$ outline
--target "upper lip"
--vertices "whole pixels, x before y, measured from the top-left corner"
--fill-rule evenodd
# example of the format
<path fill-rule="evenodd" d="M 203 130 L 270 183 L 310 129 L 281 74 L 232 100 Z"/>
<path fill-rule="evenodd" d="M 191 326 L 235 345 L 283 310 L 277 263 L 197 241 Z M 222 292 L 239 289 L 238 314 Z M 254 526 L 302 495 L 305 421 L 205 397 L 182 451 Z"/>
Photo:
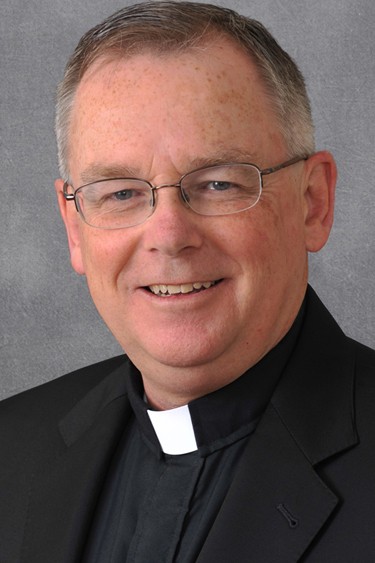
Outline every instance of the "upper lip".
<path fill-rule="evenodd" d="M 165 285 L 178 286 L 186 284 L 190 284 L 201 283 L 199 284 L 208 283 L 216 283 L 222 280 L 223 278 L 216 277 L 212 277 L 204 276 L 206 277 L 198 276 L 194 279 L 192 278 L 181 281 L 166 281 L 164 279 L 157 281 L 153 281 L 150 283 L 143 284 L 139 287 L 149 287 L 155 285 Z"/>

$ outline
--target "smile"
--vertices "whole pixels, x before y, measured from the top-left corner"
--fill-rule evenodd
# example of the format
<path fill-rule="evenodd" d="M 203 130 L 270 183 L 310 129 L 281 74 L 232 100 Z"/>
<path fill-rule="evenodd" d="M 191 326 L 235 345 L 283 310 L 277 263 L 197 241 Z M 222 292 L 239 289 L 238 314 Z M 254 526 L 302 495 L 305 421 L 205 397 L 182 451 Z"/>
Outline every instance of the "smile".
<path fill-rule="evenodd" d="M 200 291 L 205 290 L 215 285 L 218 282 L 216 281 L 199 282 L 180 284 L 176 285 L 166 284 L 157 284 L 148 286 L 148 288 L 153 294 L 164 297 L 173 295 L 184 294 L 195 292 L 195 293 Z"/>

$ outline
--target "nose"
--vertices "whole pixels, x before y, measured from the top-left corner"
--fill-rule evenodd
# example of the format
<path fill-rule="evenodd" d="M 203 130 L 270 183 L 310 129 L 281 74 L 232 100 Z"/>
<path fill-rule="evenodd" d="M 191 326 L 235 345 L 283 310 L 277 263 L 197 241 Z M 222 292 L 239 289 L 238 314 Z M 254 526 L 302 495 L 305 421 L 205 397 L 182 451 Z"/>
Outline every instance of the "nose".
<path fill-rule="evenodd" d="M 144 235 L 143 240 L 148 250 L 158 251 L 167 255 L 175 256 L 188 249 L 199 248 L 202 244 L 203 240 L 202 231 L 199 224 L 199 218 L 202 222 L 203 218 L 194 213 L 183 201 L 178 185 L 163 184 L 155 190 L 155 211 L 144 225 Z"/>

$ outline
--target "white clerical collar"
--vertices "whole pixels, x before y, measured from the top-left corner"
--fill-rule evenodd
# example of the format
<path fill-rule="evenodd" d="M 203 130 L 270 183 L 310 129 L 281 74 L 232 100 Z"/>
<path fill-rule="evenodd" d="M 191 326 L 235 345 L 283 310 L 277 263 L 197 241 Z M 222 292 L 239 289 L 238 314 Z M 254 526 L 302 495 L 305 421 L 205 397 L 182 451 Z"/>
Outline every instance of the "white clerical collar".
<path fill-rule="evenodd" d="M 164 453 L 172 455 L 177 455 L 189 453 L 198 450 L 193 426 L 188 406 L 186 405 L 180 407 L 168 410 L 160 411 L 146 410 Z"/>

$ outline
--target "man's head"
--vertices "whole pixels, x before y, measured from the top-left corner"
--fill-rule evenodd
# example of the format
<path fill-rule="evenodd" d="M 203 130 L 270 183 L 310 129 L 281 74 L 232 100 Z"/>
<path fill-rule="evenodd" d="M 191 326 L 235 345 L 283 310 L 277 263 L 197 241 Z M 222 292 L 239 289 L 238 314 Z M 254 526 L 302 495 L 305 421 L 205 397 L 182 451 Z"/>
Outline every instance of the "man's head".
<path fill-rule="evenodd" d="M 181 404 L 229 383 L 266 354 L 288 331 L 301 305 L 307 282 L 307 251 L 317 251 L 325 244 L 331 227 L 335 170 L 331 155 L 324 153 L 311 154 L 313 147 L 311 117 L 302 77 L 291 60 L 260 25 L 221 8 L 199 4 L 159 2 L 126 8 L 83 38 L 70 63 L 60 93 L 57 123 L 63 179 L 56 182 L 61 210 L 67 229 L 73 267 L 86 276 L 91 294 L 102 317 L 142 373 L 149 401 L 161 408 Z M 311 157 L 263 178 L 263 191 L 255 206 L 233 214 L 199 215 L 190 208 L 175 185 L 181 176 L 197 168 L 226 163 L 255 163 L 262 170 L 296 157 Z M 125 228 L 105 229 L 89 226 L 63 196 L 63 180 L 68 180 L 70 194 L 83 184 L 121 177 L 145 179 L 154 186 L 167 185 L 156 191 L 156 210 L 146 221 Z M 229 187 L 226 176 L 205 186 L 193 186 L 210 199 Z M 137 189 L 116 192 L 111 199 L 136 201 Z M 91 205 L 103 205 L 90 188 Z M 241 188 L 235 187 L 236 201 Z M 162 287 L 162 295 L 153 293 Z"/>

